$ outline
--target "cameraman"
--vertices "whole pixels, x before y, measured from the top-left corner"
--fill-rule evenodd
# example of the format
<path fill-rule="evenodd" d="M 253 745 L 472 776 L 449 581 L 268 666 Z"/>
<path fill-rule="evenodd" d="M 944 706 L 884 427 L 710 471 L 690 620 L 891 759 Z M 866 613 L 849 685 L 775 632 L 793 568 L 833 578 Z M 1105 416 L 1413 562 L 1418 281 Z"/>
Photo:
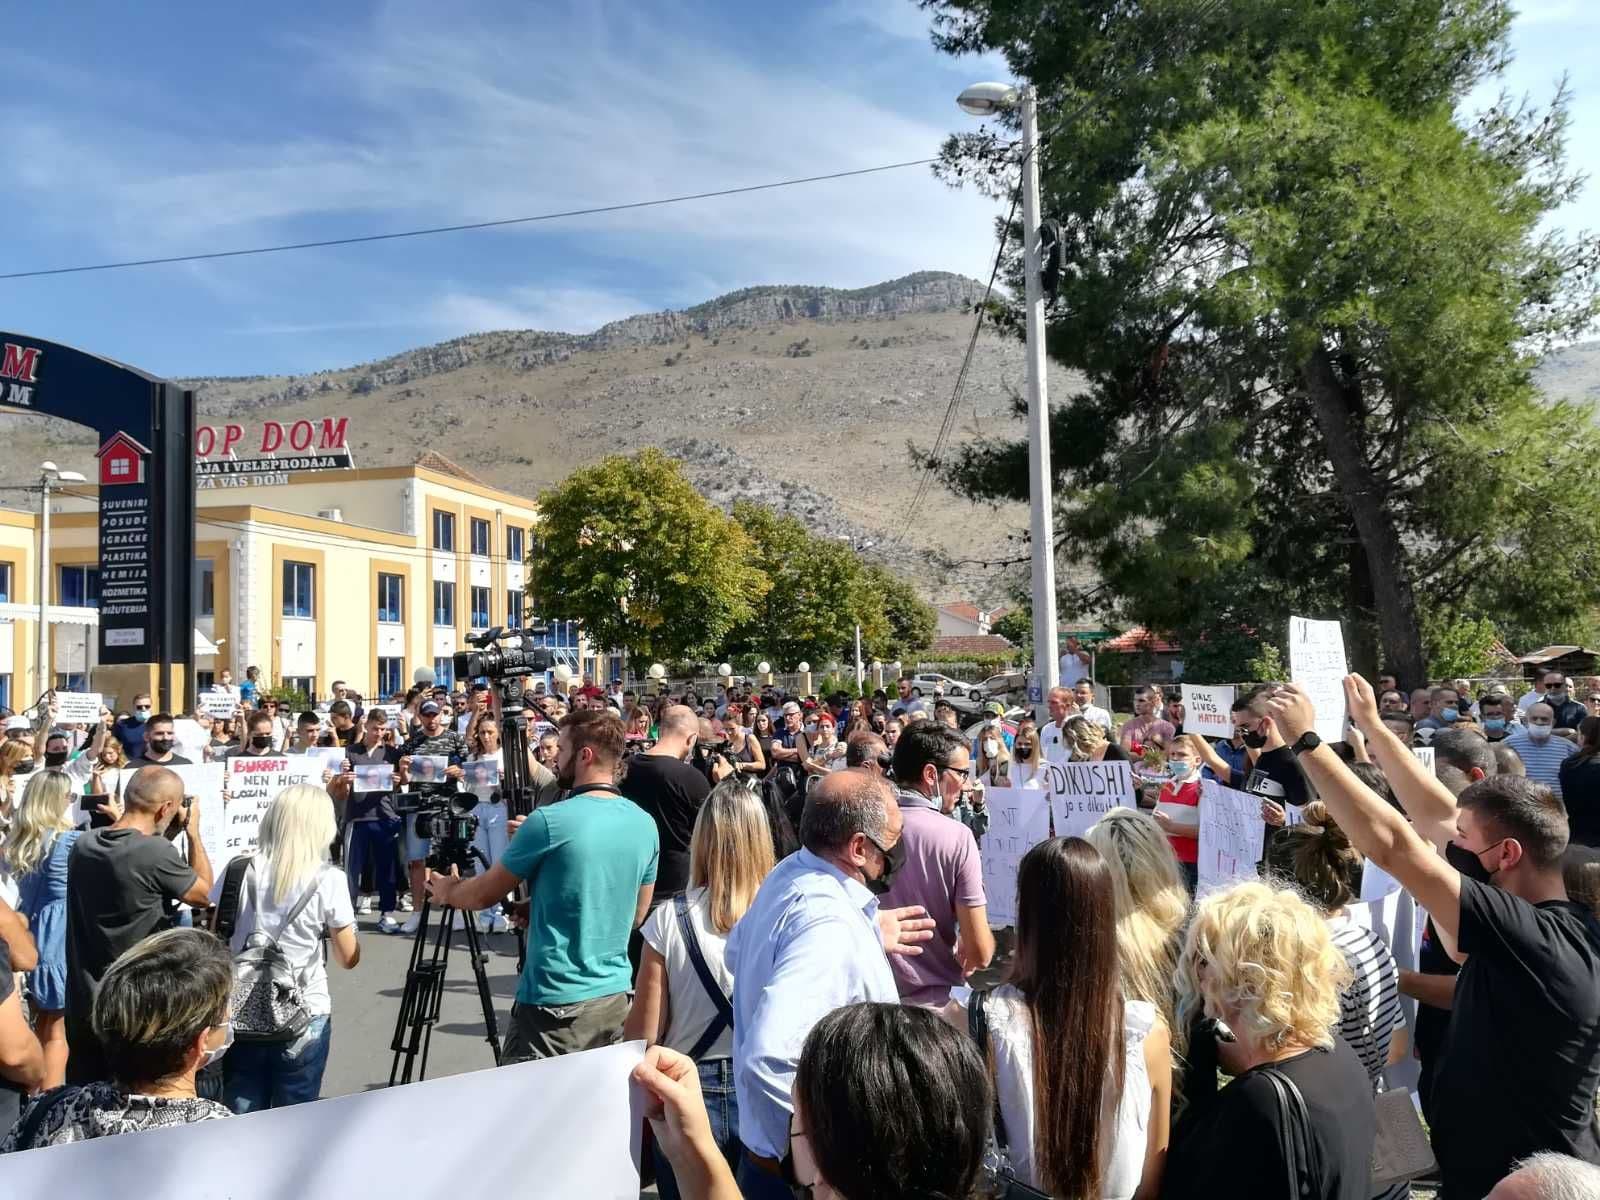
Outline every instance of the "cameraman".
<path fill-rule="evenodd" d="M 701 720 L 692 709 L 681 704 L 665 708 L 660 717 L 656 745 L 631 757 L 619 790 L 648 814 L 656 823 L 660 852 L 654 896 L 657 903 L 687 889 L 689 874 L 690 843 L 696 818 L 711 789 L 711 779 L 689 762 L 700 737 Z M 733 772 L 730 764 L 720 759 L 710 765 L 716 782 Z"/>
<path fill-rule="evenodd" d="M 467 756 L 467 745 L 461 734 L 448 725 L 446 711 L 436 699 L 428 699 L 418 706 L 418 728 L 402 746 L 396 770 L 396 782 L 403 785 L 409 782 L 411 762 L 414 756 L 444 756 L 448 761 L 445 777 L 452 791 L 463 774 L 461 765 Z M 408 875 L 414 907 L 420 908 L 424 893 L 426 873 L 424 864 L 428 851 L 428 841 L 416 835 L 414 822 L 407 822 L 404 830 Z M 400 929 L 403 934 L 415 934 L 420 921 L 420 912 L 415 912 Z"/>

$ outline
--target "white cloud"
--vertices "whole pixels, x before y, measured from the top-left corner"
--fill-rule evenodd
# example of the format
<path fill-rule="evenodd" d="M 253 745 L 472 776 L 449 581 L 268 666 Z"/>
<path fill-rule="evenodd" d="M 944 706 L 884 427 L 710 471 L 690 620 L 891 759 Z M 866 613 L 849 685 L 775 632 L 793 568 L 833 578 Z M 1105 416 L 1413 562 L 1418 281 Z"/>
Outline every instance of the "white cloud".
<path fill-rule="evenodd" d="M 451 289 L 434 300 L 427 309 L 425 321 L 444 335 L 457 336 L 468 332 L 510 330 L 535 330 L 551 332 L 588 333 L 611 321 L 646 311 L 652 306 L 628 295 L 595 289 L 562 287 L 549 288 L 517 287 L 498 297 Z"/>

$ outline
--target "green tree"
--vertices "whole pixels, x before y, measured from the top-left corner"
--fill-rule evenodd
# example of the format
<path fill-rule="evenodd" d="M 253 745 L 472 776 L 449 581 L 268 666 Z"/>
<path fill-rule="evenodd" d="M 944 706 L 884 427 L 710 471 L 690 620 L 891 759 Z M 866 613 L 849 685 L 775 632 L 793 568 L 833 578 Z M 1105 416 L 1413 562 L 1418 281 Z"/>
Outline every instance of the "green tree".
<path fill-rule="evenodd" d="M 1113 615 L 1189 639 L 1207 627 L 1281 628 L 1290 614 L 1343 613 L 1355 667 L 1371 671 L 1381 655 L 1404 678 L 1425 678 L 1422 612 L 1442 618 L 1513 611 L 1532 626 L 1551 626 L 1592 610 L 1600 593 L 1600 502 L 1575 485 L 1600 448 L 1588 413 L 1539 398 L 1530 375 L 1537 351 L 1588 326 L 1596 311 L 1596 243 L 1549 232 L 1544 219 L 1576 192 L 1563 160 L 1568 106 L 1564 87 L 1544 113 L 1505 99 L 1473 119 L 1456 115 L 1462 96 L 1503 70 L 1512 11 L 1500 0 L 1097 0 L 1067 6 L 1040 0 L 923 0 L 934 15 L 935 41 L 950 53 L 999 52 L 1040 97 L 1043 212 L 1062 221 L 1066 265 L 1049 321 L 1047 352 L 1085 382 L 1049 414 L 1061 553 L 1098 571 Z M 993 438 L 968 443 L 938 464 L 949 486 L 977 501 L 1025 495 L 1026 443 Z M 950 139 L 945 173 L 1009 191 L 1014 155 L 991 132 Z M 1021 294 L 1015 229 L 1009 263 L 1013 294 Z M 1000 305 L 1000 320 L 1016 329 L 1019 313 Z"/>
<path fill-rule="evenodd" d="M 1424 622 L 1424 637 L 1433 678 L 1468 678 L 1487 674 L 1493 663 L 1491 648 L 1500 636 L 1494 623 L 1484 618 L 1464 618 L 1431 617 Z"/>
<path fill-rule="evenodd" d="M 883 662 L 898 661 L 911 663 L 932 645 L 937 633 L 937 615 L 932 605 L 923 600 L 909 584 L 876 564 L 865 565 L 868 586 L 874 603 L 882 615 L 885 632 L 868 635 L 867 626 L 863 625 L 863 656 L 869 663 L 874 656 Z"/>
<path fill-rule="evenodd" d="M 1011 609 L 998 619 L 991 623 L 990 632 L 1006 638 L 1022 650 L 1031 652 L 1032 640 L 1032 614 L 1027 608 L 1017 607 Z"/>
<path fill-rule="evenodd" d="M 731 629 L 752 616 L 768 585 L 751 563 L 755 547 L 740 526 L 697 493 L 676 462 L 652 447 L 630 457 L 612 456 L 577 472 L 539 496 L 539 536 L 529 560 L 528 589 L 540 618 L 578 620 L 593 645 L 624 648 L 634 658 L 697 659 L 719 653 Z"/>

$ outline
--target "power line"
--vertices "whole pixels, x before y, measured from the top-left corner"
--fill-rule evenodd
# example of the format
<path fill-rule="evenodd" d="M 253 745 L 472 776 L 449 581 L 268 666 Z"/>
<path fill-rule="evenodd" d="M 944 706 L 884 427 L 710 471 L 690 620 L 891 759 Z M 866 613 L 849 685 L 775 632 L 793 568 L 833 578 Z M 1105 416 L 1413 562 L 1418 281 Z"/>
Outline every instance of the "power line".
<path fill-rule="evenodd" d="M 461 224 L 229 250 L 0 273 L 1 281 L 251 256 L 310 249 L 334 247 L 504 227 L 679 204 L 699 200 L 758 192 L 928 165 L 938 160 L 925 158 L 796 178 L 654 199 Z"/>

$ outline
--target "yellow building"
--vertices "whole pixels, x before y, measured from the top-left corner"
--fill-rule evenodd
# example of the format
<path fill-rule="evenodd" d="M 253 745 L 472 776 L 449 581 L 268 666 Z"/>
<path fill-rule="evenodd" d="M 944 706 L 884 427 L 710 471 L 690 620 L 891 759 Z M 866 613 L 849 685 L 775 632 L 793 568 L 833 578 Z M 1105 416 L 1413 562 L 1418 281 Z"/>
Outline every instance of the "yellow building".
<path fill-rule="evenodd" d="M 203 479 L 197 497 L 195 597 L 197 685 L 205 688 L 225 666 L 241 681 L 248 666 L 259 666 L 262 682 L 293 684 L 314 698 L 326 697 L 334 680 L 343 680 L 365 697 L 386 696 L 407 688 L 417 667 L 430 666 L 441 680 L 451 678 L 451 658 L 469 633 L 496 625 L 519 626 L 524 621 L 524 563 L 537 515 L 532 500 L 486 485 L 441 455 L 428 451 L 412 466 L 278 475 L 265 485 L 221 486 L 228 478 Z M 84 688 L 95 664 L 96 629 L 81 622 L 98 601 L 96 488 L 80 484 L 52 494 L 50 604 L 64 606 L 51 620 L 52 682 L 58 687 Z M 0 602 L 13 620 L 0 623 L 0 703 L 16 708 L 34 699 L 35 617 L 17 606 L 37 606 L 36 571 L 39 514 L 0 509 Z M 554 624 L 546 641 L 559 660 L 594 678 L 612 670 L 610 658 L 596 658 L 570 622 Z"/>

